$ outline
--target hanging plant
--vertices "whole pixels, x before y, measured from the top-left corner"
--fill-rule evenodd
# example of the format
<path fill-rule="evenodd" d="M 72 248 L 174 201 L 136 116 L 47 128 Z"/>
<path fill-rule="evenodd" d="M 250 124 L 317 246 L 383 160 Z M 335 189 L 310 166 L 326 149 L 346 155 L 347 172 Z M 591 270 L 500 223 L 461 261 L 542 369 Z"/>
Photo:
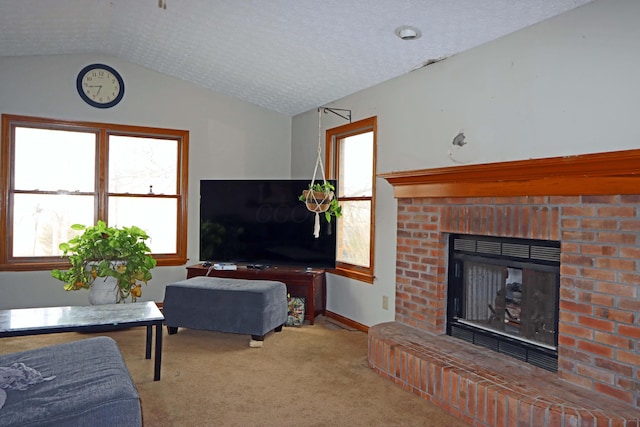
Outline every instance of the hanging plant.
<path fill-rule="evenodd" d="M 299 197 L 300 201 L 305 202 L 308 210 L 318 213 L 323 213 L 327 222 L 331 223 L 331 217 L 340 217 L 342 214 L 340 205 L 338 201 L 334 196 L 335 187 L 330 183 L 325 181 L 324 183 L 320 183 L 310 184 L 309 190 L 304 190 Z"/>
<path fill-rule="evenodd" d="M 315 220 L 313 233 L 315 238 L 319 237 L 320 224 L 319 219 L 319 214 L 323 212 L 327 222 L 331 223 L 331 217 L 340 217 L 342 214 L 338 200 L 335 196 L 335 187 L 330 183 L 326 181 L 323 163 L 321 153 L 321 111 L 318 107 L 318 136 L 317 159 L 313 175 L 310 183 L 308 189 L 303 190 L 302 194 L 297 199 L 305 203 L 308 210 L 315 213 Z M 323 181 L 315 183 L 315 179 L 318 172 L 318 168 L 320 168 Z"/>

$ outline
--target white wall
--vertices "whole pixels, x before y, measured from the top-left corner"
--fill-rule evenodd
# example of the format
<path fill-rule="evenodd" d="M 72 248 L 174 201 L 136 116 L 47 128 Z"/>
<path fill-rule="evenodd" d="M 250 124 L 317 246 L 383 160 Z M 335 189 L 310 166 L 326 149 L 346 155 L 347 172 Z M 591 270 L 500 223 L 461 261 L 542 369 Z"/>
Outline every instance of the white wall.
<path fill-rule="evenodd" d="M 640 148 L 640 80 L 637 75 L 640 68 L 640 3 L 636 0 L 597 0 L 592 3 L 537 25 L 337 101 L 327 106 L 351 109 L 354 121 L 376 115 L 378 119 L 378 173 L 384 172 L 556 156 Z M 384 179 L 378 179 L 376 218 L 376 280 L 372 286 L 334 275 L 328 277 L 328 310 L 369 326 L 394 319 L 396 204 L 391 187 Z M 294 117 L 292 127 L 292 176 L 306 177 L 312 172 L 318 113 L 314 110 Z M 459 131 L 464 131 L 468 144 L 460 149 L 450 143 Z M 334 127 L 345 122 L 324 115 L 325 128 Z M 390 310 L 382 310 L 382 298 L 390 295 Z"/>
<path fill-rule="evenodd" d="M 290 171 L 291 118 L 146 69 L 114 58 L 91 55 L 0 58 L 0 113 L 26 115 L 51 118 L 182 129 L 190 130 L 188 246 L 189 265 L 198 262 L 199 180 L 222 178 L 289 178 Z M 87 292 L 64 292 L 62 283 L 51 278 L 48 271 L 34 272 L 0 272 L 0 309 L 57 305 L 87 305 Z M 95 62 L 101 62 L 112 66 L 121 73 L 125 82 L 124 100 L 114 108 L 103 110 L 94 108 L 84 103 L 78 96 L 75 85 L 77 73 L 86 65 Z M 142 300 L 163 301 L 165 284 L 186 278 L 185 266 L 154 268 L 154 278 L 144 290 Z M 39 173 L 56 173 L 54 168 Z"/>

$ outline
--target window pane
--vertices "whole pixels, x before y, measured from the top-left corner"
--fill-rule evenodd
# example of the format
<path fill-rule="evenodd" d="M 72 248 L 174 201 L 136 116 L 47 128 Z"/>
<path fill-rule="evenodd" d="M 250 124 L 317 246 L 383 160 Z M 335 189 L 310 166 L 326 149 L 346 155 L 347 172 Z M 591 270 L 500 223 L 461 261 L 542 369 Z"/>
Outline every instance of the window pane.
<path fill-rule="evenodd" d="M 94 223 L 94 196 L 15 194 L 13 200 L 14 215 L 13 228 L 13 256 L 17 257 L 36 256 L 55 256 L 62 255 L 57 246 L 62 242 L 68 241 L 76 233 L 69 228 L 73 224 L 77 223 L 89 225 Z"/>
<path fill-rule="evenodd" d="M 373 132 L 368 132 L 344 138 L 340 140 L 340 160 L 339 193 L 341 197 L 370 197 L 372 193 L 373 159 Z"/>
<path fill-rule="evenodd" d="M 57 190 L 89 192 L 95 191 L 95 148 L 96 134 L 90 133 L 16 127 L 15 132 L 15 168 L 14 175 L 15 189 L 24 190 L 58 191 Z M 52 171 L 52 165 L 62 165 L 55 168 L 55 172 L 46 173 L 46 179 L 40 171 Z"/>
<path fill-rule="evenodd" d="M 177 216 L 177 199 L 169 198 L 153 198 L 109 197 L 109 224 L 119 226 L 137 226 L 146 231 L 151 238 L 147 242 L 153 253 L 158 254 L 175 253 L 177 245 L 176 238 Z"/>
<path fill-rule="evenodd" d="M 371 201 L 341 201 L 343 215 L 338 222 L 338 240 L 337 259 L 338 261 L 368 268 L 370 265 L 370 235 Z"/>
<path fill-rule="evenodd" d="M 109 138 L 109 193 L 120 193 L 145 194 L 149 193 L 173 195 L 177 194 L 178 141 L 174 140 L 112 135 Z"/>

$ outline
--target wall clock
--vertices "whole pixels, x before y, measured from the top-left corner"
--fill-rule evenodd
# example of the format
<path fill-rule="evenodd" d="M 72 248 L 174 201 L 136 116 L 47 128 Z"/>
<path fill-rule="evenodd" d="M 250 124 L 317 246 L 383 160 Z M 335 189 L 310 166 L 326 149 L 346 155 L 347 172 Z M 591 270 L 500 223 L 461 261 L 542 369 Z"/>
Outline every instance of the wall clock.
<path fill-rule="evenodd" d="M 117 71 L 111 67 L 103 64 L 89 64 L 79 72 L 76 82 L 77 90 L 81 98 L 90 105 L 97 108 L 109 108 L 115 106 L 122 100 L 125 88 L 123 79 Z"/>

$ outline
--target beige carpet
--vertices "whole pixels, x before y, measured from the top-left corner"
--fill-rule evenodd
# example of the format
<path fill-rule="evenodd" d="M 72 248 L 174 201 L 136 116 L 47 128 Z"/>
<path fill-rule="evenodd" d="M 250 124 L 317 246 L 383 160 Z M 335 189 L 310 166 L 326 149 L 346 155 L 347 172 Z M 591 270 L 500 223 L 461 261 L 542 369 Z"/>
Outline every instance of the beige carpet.
<path fill-rule="evenodd" d="M 412 426 L 453 427 L 466 425 L 428 402 L 374 373 L 367 365 L 367 337 L 365 333 L 340 327 L 337 323 L 321 316 L 313 326 L 287 327 L 280 332 L 267 335 L 262 348 L 249 348 L 249 336 L 183 329 L 171 337 L 164 332 L 164 339 L 161 382 L 153 382 L 153 360 L 144 359 L 145 327 L 106 333 L 117 341 L 140 394 L 145 426 Z M 56 343 L 86 338 L 95 334 L 69 333 L 0 339 L 0 353 L 9 353 Z"/>

